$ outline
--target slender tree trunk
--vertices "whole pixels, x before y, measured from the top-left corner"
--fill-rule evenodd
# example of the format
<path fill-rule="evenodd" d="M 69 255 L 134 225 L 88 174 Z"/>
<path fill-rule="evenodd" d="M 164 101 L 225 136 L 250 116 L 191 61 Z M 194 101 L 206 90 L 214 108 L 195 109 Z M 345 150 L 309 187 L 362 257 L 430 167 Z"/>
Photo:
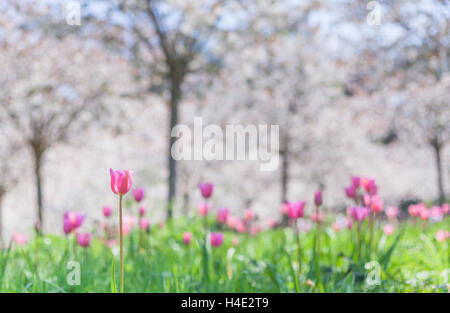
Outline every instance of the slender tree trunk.
<path fill-rule="evenodd" d="M 443 185 L 443 181 L 442 162 L 441 155 L 442 149 L 442 145 L 441 145 L 437 143 L 433 143 L 432 146 L 434 150 L 435 154 L 435 158 L 437 174 L 438 194 L 438 200 L 441 205 L 445 202 L 445 197 Z"/>
<path fill-rule="evenodd" d="M 282 148 L 280 151 L 280 155 L 282 159 L 281 178 L 281 202 L 283 203 L 287 201 L 288 184 L 289 180 L 289 153 L 288 140 L 286 136 L 284 136 L 282 140 L 283 140 L 282 144 Z"/>
<path fill-rule="evenodd" d="M 167 221 L 171 220 L 173 216 L 173 206 L 176 193 L 176 180 L 177 176 L 176 169 L 176 161 L 173 157 L 171 153 L 171 149 L 177 138 L 171 136 L 172 129 L 177 125 L 178 121 L 178 110 L 179 102 L 181 98 L 181 81 L 175 77 L 171 77 L 170 103 L 170 123 L 169 132 L 168 163 L 169 174 L 168 181 L 168 196 L 167 217 Z"/>
<path fill-rule="evenodd" d="M 44 221 L 43 194 L 43 187 L 42 189 L 43 184 L 42 175 L 43 153 L 43 152 L 38 151 L 38 149 L 33 149 L 35 165 L 34 169 L 36 182 L 37 201 L 38 217 L 37 215 L 39 225 L 39 229 L 38 234 L 42 234 L 44 227 Z"/>

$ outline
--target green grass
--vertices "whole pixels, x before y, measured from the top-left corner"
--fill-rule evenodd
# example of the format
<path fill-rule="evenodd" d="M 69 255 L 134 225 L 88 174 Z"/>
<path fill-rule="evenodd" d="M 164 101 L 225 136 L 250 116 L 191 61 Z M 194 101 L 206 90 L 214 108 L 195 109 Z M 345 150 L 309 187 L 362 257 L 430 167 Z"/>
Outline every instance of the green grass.
<path fill-rule="evenodd" d="M 324 228 L 320 240 L 320 282 L 315 272 L 313 248 L 315 233 L 314 229 L 307 234 L 301 233 L 302 261 L 302 273 L 299 278 L 295 239 L 291 228 L 267 230 L 255 236 L 226 231 L 224 243 L 220 248 L 209 247 L 209 281 L 203 281 L 202 244 L 203 233 L 200 221 L 175 220 L 172 224 L 161 229 L 156 225 L 146 238 L 149 248 L 143 249 L 138 248 L 139 234 L 137 230 L 125 237 L 125 292 L 448 292 L 447 284 L 450 266 L 449 241 L 439 243 L 434 237 L 437 229 L 446 229 L 446 221 L 428 225 L 424 228 L 403 223 L 392 236 L 384 236 L 379 228 L 375 230 L 375 247 L 371 254 L 365 252 L 359 260 L 354 255 L 355 234 L 346 230 L 336 233 L 329 228 Z M 119 249 L 106 247 L 100 240 L 93 239 L 92 246 L 86 249 L 74 244 L 74 238 L 49 235 L 33 241 L 24 246 L 15 246 L 10 250 L 0 251 L 0 292 L 112 292 L 112 268 L 115 267 L 115 283 L 119 285 Z M 380 263 L 381 285 L 371 286 L 365 284 L 368 272 L 363 266 L 370 261 L 376 261 Z M 70 260 L 80 263 L 80 285 L 71 285 L 67 283 L 68 276 L 73 278 L 73 267 L 68 267 Z M 185 246 L 181 241 L 183 231 L 192 231 L 193 239 L 190 246 Z M 233 237 L 238 237 L 240 242 L 234 248 L 231 242 Z M 308 279 L 315 282 L 307 284 Z"/>

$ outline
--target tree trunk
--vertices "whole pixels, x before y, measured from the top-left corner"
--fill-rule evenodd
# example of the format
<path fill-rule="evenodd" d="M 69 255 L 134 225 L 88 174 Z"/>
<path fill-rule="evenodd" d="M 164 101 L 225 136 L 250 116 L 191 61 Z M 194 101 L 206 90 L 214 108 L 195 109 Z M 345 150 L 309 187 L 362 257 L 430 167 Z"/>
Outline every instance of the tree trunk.
<path fill-rule="evenodd" d="M 175 198 L 176 192 L 176 161 L 173 157 L 171 153 L 171 149 L 177 138 L 171 136 L 171 132 L 173 128 L 177 125 L 178 121 L 178 110 L 179 102 L 181 98 L 181 81 L 176 78 L 171 78 L 170 103 L 170 125 L 169 129 L 168 166 L 169 171 L 168 182 L 168 196 L 167 217 L 167 221 L 171 220 L 173 216 L 173 206 Z"/>
<path fill-rule="evenodd" d="M 288 184 L 289 180 L 289 154 L 288 139 L 286 136 L 282 137 L 282 148 L 280 151 L 280 157 L 282 158 L 281 179 L 281 202 L 284 203 L 287 201 Z"/>
<path fill-rule="evenodd" d="M 43 186 L 42 174 L 43 152 L 38 150 L 39 149 L 33 149 L 35 165 L 34 169 L 36 182 L 37 201 L 38 217 L 37 215 L 39 227 L 39 234 L 42 234 L 44 228 L 43 195 L 42 185 Z"/>
<path fill-rule="evenodd" d="M 435 154 L 435 158 L 437 174 L 438 194 L 438 200 L 440 205 L 442 205 L 443 204 L 445 200 L 445 196 L 444 192 L 443 183 L 442 162 L 441 157 L 442 147 L 443 146 L 437 143 L 433 143 L 432 146 L 434 150 Z"/>

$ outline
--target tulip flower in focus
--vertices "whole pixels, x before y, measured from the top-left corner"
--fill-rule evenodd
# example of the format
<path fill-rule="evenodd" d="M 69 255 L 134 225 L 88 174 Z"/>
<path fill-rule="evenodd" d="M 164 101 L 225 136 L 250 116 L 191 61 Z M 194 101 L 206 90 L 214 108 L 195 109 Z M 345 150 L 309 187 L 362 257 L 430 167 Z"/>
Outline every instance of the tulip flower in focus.
<path fill-rule="evenodd" d="M 216 233 L 214 232 L 210 234 L 210 241 L 212 246 L 214 247 L 218 247 L 223 243 L 224 235 L 223 233 Z"/>
<path fill-rule="evenodd" d="M 200 190 L 201 194 L 204 199 L 207 199 L 211 197 L 213 192 L 214 185 L 211 183 L 200 183 L 198 186 Z"/>
<path fill-rule="evenodd" d="M 132 191 L 134 200 L 139 203 L 140 202 L 144 199 L 144 197 L 145 193 L 143 188 L 137 188 Z"/>
<path fill-rule="evenodd" d="M 119 225 L 120 247 L 120 266 L 121 270 L 120 281 L 120 292 L 122 293 L 124 289 L 124 264 L 123 241 L 123 232 L 122 209 L 122 197 L 129 192 L 132 186 L 133 172 L 129 170 L 116 170 L 110 169 L 111 183 L 111 188 L 114 193 L 120 196 L 119 199 Z"/>
<path fill-rule="evenodd" d="M 113 192 L 114 193 L 118 195 L 123 195 L 122 196 L 128 193 L 132 186 L 133 174 L 133 172 L 129 170 L 119 170 L 113 171 L 115 170 L 110 169 L 111 183 L 111 188 Z"/>
<path fill-rule="evenodd" d="M 77 233 L 76 236 L 77 241 L 80 246 L 85 248 L 90 246 L 91 242 L 91 234 L 89 233 Z"/>

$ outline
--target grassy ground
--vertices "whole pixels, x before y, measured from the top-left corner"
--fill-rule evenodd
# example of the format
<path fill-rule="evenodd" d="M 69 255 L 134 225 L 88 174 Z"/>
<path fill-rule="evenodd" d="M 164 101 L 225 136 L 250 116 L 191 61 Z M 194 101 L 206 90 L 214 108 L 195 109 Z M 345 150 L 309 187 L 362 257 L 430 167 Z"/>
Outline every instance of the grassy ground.
<path fill-rule="evenodd" d="M 203 227 L 199 220 L 178 220 L 163 228 L 154 227 L 149 235 L 145 235 L 145 248 L 139 248 L 139 231 L 135 230 L 125 238 L 125 292 L 448 292 L 447 282 L 450 271 L 449 239 L 441 243 L 435 239 L 436 230 L 448 228 L 447 221 L 413 225 L 408 222 L 398 226 L 394 235 L 386 236 L 379 228 L 374 231 L 372 249 L 369 253 L 367 236 L 363 238 L 363 247 L 358 257 L 358 235 L 356 226 L 351 232 L 345 229 L 337 233 L 330 228 L 324 228 L 320 237 L 320 259 L 315 258 L 314 247 L 316 237 L 314 228 L 308 234 L 300 233 L 302 264 L 299 277 L 296 239 L 291 228 L 271 229 L 254 236 L 226 231 L 223 245 L 216 248 L 208 247 L 209 262 L 208 280 L 204 274 L 202 252 Z M 111 292 L 112 267 L 115 263 L 115 278 L 118 285 L 119 261 L 119 247 L 107 248 L 101 240 L 94 239 L 89 249 L 77 246 L 74 238 L 48 235 L 22 246 L 14 246 L 10 251 L 5 250 L 0 253 L 0 292 Z M 182 232 L 188 230 L 193 233 L 193 239 L 189 247 L 182 243 Z M 72 285 L 67 282 L 76 279 L 77 264 L 69 261 L 76 261 L 80 266 L 80 285 Z M 375 281 L 379 263 L 380 285 L 368 285 L 367 280 Z M 233 247 L 232 240 L 236 236 L 240 243 Z M 371 261 L 379 262 L 365 265 Z"/>

